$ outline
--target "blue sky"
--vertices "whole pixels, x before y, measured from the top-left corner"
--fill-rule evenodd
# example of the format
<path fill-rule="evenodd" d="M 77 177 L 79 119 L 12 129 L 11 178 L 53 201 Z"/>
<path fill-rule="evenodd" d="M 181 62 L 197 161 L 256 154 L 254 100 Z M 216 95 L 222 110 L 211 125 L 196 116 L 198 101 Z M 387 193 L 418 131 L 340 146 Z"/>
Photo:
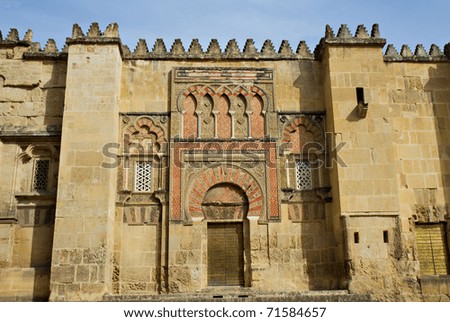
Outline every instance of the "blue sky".
<path fill-rule="evenodd" d="M 299 40 L 305 40 L 312 51 L 324 33 L 325 25 L 329 23 L 336 33 L 341 24 L 346 23 L 353 33 L 358 24 L 365 24 L 369 32 L 373 23 L 380 23 L 381 36 L 400 50 L 401 44 L 408 44 L 414 50 L 415 44 L 422 43 L 428 49 L 433 42 L 442 49 L 446 43 L 450 42 L 450 0 L 406 1 L 366 1 L 274 0 L 160 0 L 139 1 L 135 0 L 119 1 L 114 0 L 106 1 L 81 0 L 73 1 L 0 0 L 0 28 L 5 38 L 10 28 L 18 28 L 21 38 L 29 27 L 33 30 L 34 40 L 40 42 L 43 48 L 48 38 L 54 38 L 59 48 L 63 47 L 66 37 L 71 35 L 72 25 L 77 22 L 86 33 L 92 21 L 98 22 L 102 30 L 111 22 L 117 22 L 123 43 L 127 45 L 133 50 L 139 38 L 145 38 L 150 50 L 156 38 L 163 38 L 169 50 L 174 38 L 181 38 L 186 49 L 193 38 L 199 38 L 202 48 L 206 49 L 211 38 L 217 38 L 223 50 L 230 38 L 235 38 L 242 50 L 246 38 L 253 38 L 259 50 L 265 39 L 271 39 L 277 49 L 284 38 L 288 40 L 295 51 Z"/>

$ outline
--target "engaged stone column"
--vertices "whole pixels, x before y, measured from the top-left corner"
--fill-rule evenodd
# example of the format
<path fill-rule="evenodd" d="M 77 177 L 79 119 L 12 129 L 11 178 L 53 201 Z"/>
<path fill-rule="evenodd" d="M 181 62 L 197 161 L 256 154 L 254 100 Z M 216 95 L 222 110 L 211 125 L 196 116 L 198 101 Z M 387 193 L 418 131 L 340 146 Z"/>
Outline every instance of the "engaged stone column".
<path fill-rule="evenodd" d="M 105 144 L 118 141 L 118 125 L 121 65 L 120 41 L 116 24 L 109 25 L 103 34 L 99 30 L 98 25 L 94 22 L 85 37 L 78 25 L 74 25 L 72 38 L 67 40 L 68 47 L 67 82 L 61 148 L 59 177 L 50 287 L 51 291 L 50 301 L 101 300 L 104 294 L 109 293 L 111 289 L 113 242 L 113 229 L 117 171 L 116 167 L 103 167 L 102 162 L 109 162 L 102 153 Z"/>

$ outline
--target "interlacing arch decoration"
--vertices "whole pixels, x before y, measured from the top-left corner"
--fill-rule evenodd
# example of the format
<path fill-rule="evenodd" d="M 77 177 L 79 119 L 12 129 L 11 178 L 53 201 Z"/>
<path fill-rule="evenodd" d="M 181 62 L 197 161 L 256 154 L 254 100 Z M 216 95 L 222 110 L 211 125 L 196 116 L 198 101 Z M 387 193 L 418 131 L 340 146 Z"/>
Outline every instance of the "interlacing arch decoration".
<path fill-rule="evenodd" d="M 238 97 L 236 96 L 241 95 L 245 97 L 245 98 L 249 97 L 250 93 L 249 89 L 248 89 L 243 86 L 237 86 L 233 91 L 232 95 L 235 97 Z"/>
<path fill-rule="evenodd" d="M 133 154 L 147 152 L 159 152 L 161 148 L 166 141 L 164 137 L 164 133 L 163 129 L 159 126 L 155 125 L 155 123 L 150 117 L 145 116 L 137 118 L 133 124 L 124 129 L 124 147 L 125 151 Z"/>
<path fill-rule="evenodd" d="M 228 98 L 232 96 L 233 95 L 233 91 L 228 87 L 225 85 L 223 85 L 219 87 L 216 92 L 217 92 L 216 96 L 220 97 L 220 96 L 224 95 L 228 97 Z"/>
<path fill-rule="evenodd" d="M 270 99 L 263 89 L 255 85 L 249 85 L 197 84 L 189 86 L 178 95 L 177 102 L 177 109 L 182 114 L 181 121 L 181 138 L 191 138 L 204 137 L 202 118 L 210 118 L 209 114 L 214 115 L 214 138 L 232 138 L 238 136 L 234 129 L 235 101 L 243 98 L 245 105 L 245 115 L 247 120 L 246 133 L 245 137 L 262 138 L 265 134 L 265 116 L 270 107 Z M 210 97 L 212 101 L 212 105 L 208 114 L 206 114 L 202 105 L 205 101 L 204 97 Z M 218 124 L 219 119 L 225 123 L 220 123 L 221 128 L 229 123 L 231 127 L 230 131 L 220 131 Z M 197 127 L 193 127 L 193 123 L 197 123 Z M 224 104 L 229 105 L 224 108 Z"/>
<path fill-rule="evenodd" d="M 203 97 L 208 94 L 212 97 L 216 96 L 216 91 L 211 87 L 207 85 L 202 87 L 201 87 L 198 92 L 199 96 L 202 97 Z"/>
<path fill-rule="evenodd" d="M 238 167 L 220 165 L 216 167 L 206 169 L 198 175 L 196 177 L 191 184 L 187 195 L 188 205 L 186 211 L 187 219 L 204 219 L 204 214 L 202 208 L 203 199 L 210 188 L 219 184 L 232 184 L 241 188 L 244 192 L 248 200 L 248 208 L 247 217 L 260 217 L 264 212 L 263 197 L 261 187 L 251 174 L 244 170 Z"/>
<path fill-rule="evenodd" d="M 308 153 L 309 148 L 313 148 L 315 153 L 323 151 L 325 147 L 325 141 L 324 134 L 319 125 L 306 116 L 302 115 L 294 118 L 288 122 L 283 131 L 281 139 L 283 145 L 284 144 L 290 143 L 288 150 L 292 153 Z"/>

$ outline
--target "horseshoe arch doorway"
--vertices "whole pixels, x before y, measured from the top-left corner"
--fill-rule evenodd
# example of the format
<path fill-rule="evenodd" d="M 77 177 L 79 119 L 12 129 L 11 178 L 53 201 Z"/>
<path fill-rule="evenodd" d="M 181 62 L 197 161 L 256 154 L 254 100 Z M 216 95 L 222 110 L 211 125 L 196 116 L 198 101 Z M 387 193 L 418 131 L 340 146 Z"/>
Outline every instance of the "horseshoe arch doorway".
<path fill-rule="evenodd" d="M 249 236 L 245 232 L 248 228 L 246 216 L 248 211 L 248 200 L 244 191 L 237 185 L 227 183 L 223 183 L 211 187 L 205 194 L 202 204 L 202 209 L 207 221 L 207 244 L 208 286 L 245 286 L 245 262 L 246 242 L 244 236 Z"/>

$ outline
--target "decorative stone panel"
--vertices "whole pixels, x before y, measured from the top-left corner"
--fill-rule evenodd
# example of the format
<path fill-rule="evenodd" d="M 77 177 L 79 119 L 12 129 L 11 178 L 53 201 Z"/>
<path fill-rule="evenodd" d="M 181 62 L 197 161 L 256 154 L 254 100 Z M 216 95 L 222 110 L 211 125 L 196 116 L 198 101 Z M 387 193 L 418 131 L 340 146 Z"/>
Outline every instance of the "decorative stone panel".
<path fill-rule="evenodd" d="M 248 210 L 248 199 L 244 190 L 243 190 L 237 185 L 229 183 L 221 183 L 213 186 L 206 192 L 201 205 L 205 219 L 210 220 L 244 220 Z"/>
<path fill-rule="evenodd" d="M 249 203 L 248 216 L 256 216 L 261 221 L 279 219 L 278 188 L 278 177 L 276 157 L 276 144 L 272 142 L 174 142 L 170 166 L 171 174 L 170 200 L 171 204 L 171 220 L 189 222 L 193 219 L 203 219 L 202 203 L 206 192 L 217 184 L 224 183 L 233 184 L 240 187 L 245 193 Z"/>
<path fill-rule="evenodd" d="M 165 122 L 166 118 L 164 116 L 159 118 L 157 122 L 154 117 L 146 116 L 141 116 L 136 118 L 132 121 L 129 116 L 123 118 L 123 122 L 128 125 L 124 130 L 123 138 L 124 146 L 123 145 L 124 151 L 128 152 L 132 154 L 139 153 L 155 153 L 160 151 L 166 141 L 164 127 L 160 124 Z"/>
<path fill-rule="evenodd" d="M 172 112 L 178 112 L 177 121 L 172 122 L 172 136 L 178 136 L 185 139 L 210 138 L 232 139 L 237 138 L 262 138 L 270 132 L 268 113 L 273 111 L 273 71 L 269 69 L 233 68 L 175 68 L 172 72 Z"/>
<path fill-rule="evenodd" d="M 130 225 L 156 225 L 160 220 L 162 209 L 159 196 L 168 190 L 167 172 L 168 146 L 167 142 L 168 136 L 167 129 L 169 122 L 169 116 L 163 113 L 157 114 L 131 113 L 122 115 L 122 143 L 119 156 L 120 160 L 119 164 L 120 168 L 118 175 L 118 191 L 116 203 L 123 212 L 123 223 Z"/>
<path fill-rule="evenodd" d="M 161 210 L 159 205 L 152 205 L 148 206 L 144 205 L 125 206 L 124 210 L 124 218 L 123 216 L 124 223 L 131 225 L 157 224 L 160 216 Z"/>
<path fill-rule="evenodd" d="M 208 168 L 198 174 L 191 184 L 188 194 L 187 202 L 189 202 L 186 213 L 191 218 L 203 218 L 204 214 L 204 209 L 202 209 L 202 205 L 206 196 L 207 191 L 211 188 L 224 183 L 233 184 L 241 188 L 245 193 L 248 200 L 249 207 L 247 215 L 251 217 L 259 217 L 263 211 L 264 204 L 263 201 L 263 193 L 258 183 L 246 170 L 237 167 L 221 166 L 212 168 Z"/>
<path fill-rule="evenodd" d="M 320 124 L 322 120 L 322 116 L 295 115 L 290 117 L 284 114 L 280 119 L 282 123 L 285 123 L 281 135 L 281 144 L 291 144 L 286 146 L 291 153 L 307 153 L 309 149 L 315 148 L 318 152 L 324 150 L 325 146 L 324 134 Z"/>

